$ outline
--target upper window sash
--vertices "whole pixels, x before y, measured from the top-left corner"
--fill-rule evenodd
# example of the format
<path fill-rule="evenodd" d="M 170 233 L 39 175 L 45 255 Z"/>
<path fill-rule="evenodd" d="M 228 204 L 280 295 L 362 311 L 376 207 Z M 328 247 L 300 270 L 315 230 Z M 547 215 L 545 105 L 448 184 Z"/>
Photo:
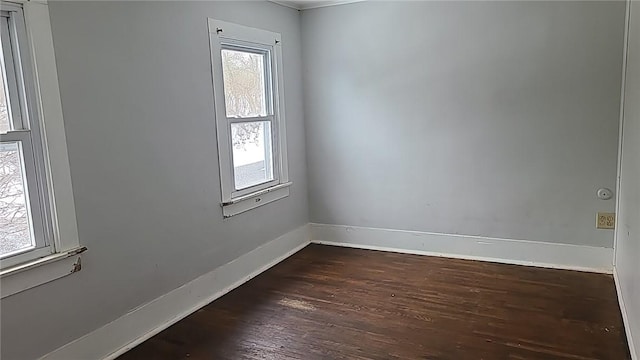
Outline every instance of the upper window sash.
<path fill-rule="evenodd" d="M 276 71 L 274 58 L 273 44 L 252 43 L 242 40 L 225 38 L 225 40 L 221 40 L 220 45 L 220 50 L 229 50 L 255 54 L 263 56 L 265 62 L 263 67 L 264 85 L 264 91 L 266 112 L 266 116 L 250 117 L 227 117 L 231 122 L 231 119 L 256 119 L 246 121 L 261 121 L 262 118 L 271 116 L 271 120 L 276 115 L 274 109 L 274 90 L 273 75 Z"/>
<path fill-rule="evenodd" d="M 7 102 L 8 112 L 12 125 L 12 130 L 25 130 L 30 129 L 27 105 L 27 97 L 23 85 L 25 81 L 23 61 L 25 56 L 21 53 L 25 53 L 25 49 L 21 49 L 20 44 L 26 44 L 26 34 L 23 14 L 22 9 L 12 4 L 11 11 L 2 10 L 0 20 L 1 27 L 0 34 L 2 46 L 0 51 L 2 52 L 0 60 L 5 71 L 2 75 L 7 93 Z M 5 5 L 1 8 L 5 9 Z"/>
<path fill-rule="evenodd" d="M 33 46 L 34 42 L 39 41 L 40 32 L 32 35 L 39 39 L 30 38 L 30 32 L 25 20 L 28 14 L 23 10 L 23 5 L 4 2 L 0 2 L 3 26 L 5 19 L 8 23 L 8 31 L 2 31 L 2 55 L 0 61 L 4 62 L 5 73 L 4 78 L 6 82 L 8 94 L 7 98 L 13 127 L 12 131 L 31 130 L 34 154 L 38 161 L 36 169 L 42 191 L 48 188 L 46 162 L 47 158 L 46 139 L 41 121 L 43 120 L 42 97 L 49 94 L 42 94 L 40 87 L 43 81 L 36 79 L 35 52 L 38 48 Z M 46 5 L 32 3 L 31 8 L 31 16 L 36 18 L 40 15 L 36 9 Z M 40 71 L 40 74 L 48 75 L 48 71 Z M 45 198 L 45 205 L 49 207 L 49 200 Z M 32 24 L 31 31 L 35 30 L 36 25 Z M 45 24 L 38 23 L 37 28 Z"/>

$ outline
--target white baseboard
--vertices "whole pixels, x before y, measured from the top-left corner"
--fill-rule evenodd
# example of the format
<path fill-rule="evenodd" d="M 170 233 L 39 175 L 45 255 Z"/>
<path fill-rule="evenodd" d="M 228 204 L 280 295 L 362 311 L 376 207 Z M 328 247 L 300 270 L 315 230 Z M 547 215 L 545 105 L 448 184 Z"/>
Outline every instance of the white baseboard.
<path fill-rule="evenodd" d="M 457 258 L 523 265 L 604 273 L 612 274 L 613 249 L 543 242 L 494 238 L 453 234 L 448 234 L 336 225 L 318 224 L 311 223 L 311 243 L 414 254 Z"/>
<path fill-rule="evenodd" d="M 309 225 L 304 225 L 243 255 L 236 259 L 158 298 L 135 309 L 114 321 L 40 358 L 50 360 L 89 359 L 114 359 L 139 344 L 207 304 L 234 289 L 300 250 L 309 244 Z"/>
<path fill-rule="evenodd" d="M 133 310 L 114 321 L 86 335 L 63 346 L 41 358 L 45 360 L 94 359 L 114 359 L 212 301 L 220 297 L 307 246 L 309 242 L 340 246 L 415 254 L 478 260 L 514 264 L 597 272 L 612 273 L 613 249 L 605 248 L 460 235 L 321 224 L 308 224 L 292 231 L 196 279 L 156 299 Z M 626 316 L 620 294 L 622 313 Z M 627 332 L 628 338 L 633 351 L 633 345 Z M 639 360 L 636 355 L 632 360 Z"/>
<path fill-rule="evenodd" d="M 640 354 L 636 351 L 634 342 L 632 337 L 631 330 L 631 326 L 628 315 L 626 309 L 620 286 L 619 278 L 616 270 L 614 266 L 613 275 L 620 309 L 623 320 L 626 335 L 629 348 L 631 355 L 631 360 L 640 360 Z"/>

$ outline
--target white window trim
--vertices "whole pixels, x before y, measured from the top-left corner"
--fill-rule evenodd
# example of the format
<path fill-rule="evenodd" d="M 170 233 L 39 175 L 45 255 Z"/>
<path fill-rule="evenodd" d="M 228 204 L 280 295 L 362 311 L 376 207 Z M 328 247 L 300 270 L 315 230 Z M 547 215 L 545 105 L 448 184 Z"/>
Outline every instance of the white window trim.
<path fill-rule="evenodd" d="M 35 85 L 35 101 L 40 122 L 44 152 L 46 185 L 50 196 L 54 254 L 0 270 L 0 296 L 3 298 L 22 291 L 79 271 L 81 267 L 79 254 L 87 249 L 80 245 L 77 229 L 76 214 L 73 197 L 70 171 L 54 50 L 48 7 L 46 1 L 31 1 L 13 0 L 9 2 L 22 4 L 26 25 L 29 49 L 31 54 L 31 64 Z"/>
<path fill-rule="evenodd" d="M 208 22 L 210 38 L 215 112 L 221 183 L 223 216 L 227 218 L 288 196 L 291 183 L 288 176 L 288 166 L 287 155 L 283 73 L 281 35 L 277 33 L 209 18 Z M 273 54 L 271 61 L 271 69 L 273 100 L 273 124 L 276 129 L 276 135 L 273 143 L 274 163 L 274 181 L 237 191 L 234 186 L 232 155 L 232 146 L 230 140 L 230 125 L 227 119 L 226 114 L 222 73 L 222 66 L 221 51 L 224 44 L 255 44 L 257 48 L 268 48 Z"/>

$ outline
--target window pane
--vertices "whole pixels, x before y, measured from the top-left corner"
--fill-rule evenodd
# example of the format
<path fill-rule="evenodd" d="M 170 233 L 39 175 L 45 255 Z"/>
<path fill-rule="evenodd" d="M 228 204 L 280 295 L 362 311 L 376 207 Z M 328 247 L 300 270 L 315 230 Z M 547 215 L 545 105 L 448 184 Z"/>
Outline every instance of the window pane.
<path fill-rule="evenodd" d="M 4 257 L 18 251 L 26 250 L 35 247 L 31 230 L 30 219 L 26 193 L 26 188 L 23 171 L 23 163 L 20 144 L 16 142 L 0 144 L 0 257 Z"/>
<path fill-rule="evenodd" d="M 3 69 L 0 69 L 0 76 L 2 77 L 0 85 L 0 133 L 5 133 L 11 129 L 11 123 L 9 117 L 6 96 L 4 73 Z"/>
<path fill-rule="evenodd" d="M 254 117 L 267 115 L 267 102 L 265 82 L 265 55 L 235 50 L 222 49 L 222 55 L 223 73 L 226 113 L 227 117 Z"/>
<path fill-rule="evenodd" d="M 233 153 L 234 177 L 236 190 L 239 190 L 274 180 L 273 173 L 272 146 L 271 141 L 271 127 L 269 121 L 256 122 L 236 123 L 231 124 Z"/>

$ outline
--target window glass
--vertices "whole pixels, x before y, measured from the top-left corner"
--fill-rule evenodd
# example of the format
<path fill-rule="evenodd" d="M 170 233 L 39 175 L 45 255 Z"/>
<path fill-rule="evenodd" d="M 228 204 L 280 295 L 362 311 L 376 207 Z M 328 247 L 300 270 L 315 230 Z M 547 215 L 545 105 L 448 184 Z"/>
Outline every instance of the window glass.
<path fill-rule="evenodd" d="M 231 123 L 233 154 L 233 160 L 235 189 L 239 190 L 274 180 L 273 169 L 273 163 L 271 135 L 271 127 L 269 121 L 261 121 L 257 122 Z"/>
<path fill-rule="evenodd" d="M 3 134 L 11 130 L 11 121 L 9 117 L 5 84 L 6 84 L 4 77 L 4 71 L 0 70 L 0 75 L 1 79 L 0 86 L 0 134 Z"/>
<path fill-rule="evenodd" d="M 17 142 L 5 142 L 0 144 L 0 257 L 4 257 L 14 253 L 34 248 L 35 244 L 33 240 L 33 235 L 31 230 L 26 183 L 24 175 L 24 165 L 22 157 L 21 145 Z"/>
<path fill-rule="evenodd" d="M 265 54 L 226 49 L 221 50 L 222 57 L 224 88 L 226 111 L 227 117 L 234 118 L 239 118 L 267 116 L 267 98 L 265 82 Z"/>

